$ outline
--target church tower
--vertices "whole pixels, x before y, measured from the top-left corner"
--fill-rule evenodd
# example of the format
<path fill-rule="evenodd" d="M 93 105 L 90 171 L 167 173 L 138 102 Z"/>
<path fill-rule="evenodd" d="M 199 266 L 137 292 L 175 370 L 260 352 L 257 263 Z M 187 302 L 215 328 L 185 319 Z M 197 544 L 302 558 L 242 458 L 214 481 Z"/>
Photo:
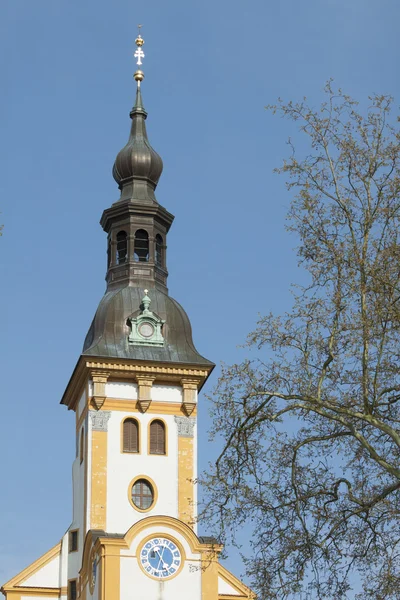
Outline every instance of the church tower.
<path fill-rule="evenodd" d="M 83 350 L 60 402 L 76 415 L 76 455 L 73 465 L 73 519 L 68 531 L 52 549 L 3 586 L 2 591 L 8 600 L 46 600 L 52 598 L 71 600 L 240 600 L 253 597 L 249 589 L 218 562 L 221 547 L 215 538 L 197 536 L 197 427 L 196 422 L 198 394 L 214 366 L 194 347 L 190 322 L 185 311 L 168 293 L 167 237 L 174 218 L 156 199 L 155 192 L 163 167 L 161 158 L 150 145 L 146 129 L 146 114 L 141 93 L 142 72 L 139 68 L 134 75 L 137 86 L 135 103 L 130 113 L 131 129 L 128 142 L 116 157 L 112 172 L 120 191 L 120 198 L 103 212 L 100 223 L 107 235 L 107 287 L 85 339 Z M 135 56 L 140 67 L 143 56 L 143 39 L 139 33 Z"/>

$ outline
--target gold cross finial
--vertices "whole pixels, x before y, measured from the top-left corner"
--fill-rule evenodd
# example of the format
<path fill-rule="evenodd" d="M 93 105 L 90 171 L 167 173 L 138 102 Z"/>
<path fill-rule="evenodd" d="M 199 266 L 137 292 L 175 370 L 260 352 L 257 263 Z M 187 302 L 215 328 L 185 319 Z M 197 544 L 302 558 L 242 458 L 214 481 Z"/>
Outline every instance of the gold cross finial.
<path fill-rule="evenodd" d="M 133 56 L 137 59 L 137 65 L 140 66 L 142 65 L 142 59 L 145 55 L 142 49 L 143 43 L 144 45 L 144 40 L 141 35 L 141 30 L 142 26 L 141 23 L 138 27 L 138 35 L 135 41 L 137 48 Z M 134 74 L 134 78 L 137 82 L 139 88 L 140 87 L 140 83 L 144 78 L 144 74 L 139 68 Z"/>

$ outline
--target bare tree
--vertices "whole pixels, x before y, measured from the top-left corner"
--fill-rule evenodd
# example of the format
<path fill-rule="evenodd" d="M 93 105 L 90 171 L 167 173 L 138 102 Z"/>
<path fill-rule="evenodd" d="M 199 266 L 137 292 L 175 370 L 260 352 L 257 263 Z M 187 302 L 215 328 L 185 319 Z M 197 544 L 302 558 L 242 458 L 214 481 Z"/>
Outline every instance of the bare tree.
<path fill-rule="evenodd" d="M 213 397 L 213 436 L 222 436 L 223 451 L 203 481 L 209 493 L 203 517 L 215 523 L 223 540 L 238 543 L 236 532 L 243 526 L 251 533 L 251 552 L 245 556 L 246 571 L 260 599 L 325 598 L 400 599 L 400 160 L 400 133 L 390 119 L 391 97 L 374 95 L 364 115 L 359 113 L 357 102 L 340 91 L 335 92 L 330 81 L 326 87 L 327 101 L 316 111 L 306 103 L 281 102 L 269 109 L 296 122 L 309 141 L 309 155 L 298 157 L 290 140 L 291 156 L 277 171 L 287 176 L 287 187 L 293 194 L 287 227 L 299 237 L 298 262 L 306 270 L 307 284 L 294 287 L 292 311 L 282 316 L 269 315 L 260 319 L 254 332 L 249 335 L 248 342 L 256 357 L 231 366 L 224 366 Z"/>

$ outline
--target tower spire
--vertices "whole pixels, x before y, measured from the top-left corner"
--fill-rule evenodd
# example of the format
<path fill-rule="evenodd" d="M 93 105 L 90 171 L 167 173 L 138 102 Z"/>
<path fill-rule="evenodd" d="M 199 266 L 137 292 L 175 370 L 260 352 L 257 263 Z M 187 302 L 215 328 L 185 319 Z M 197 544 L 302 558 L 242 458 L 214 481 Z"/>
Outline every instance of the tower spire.
<path fill-rule="evenodd" d="M 133 75 L 137 85 L 135 103 L 130 112 L 132 121 L 130 135 L 127 143 L 117 155 L 113 168 L 113 175 L 121 192 L 120 198 L 109 208 L 104 211 L 101 221 L 102 226 L 109 236 L 107 280 L 108 289 L 128 285 L 140 287 L 158 287 L 167 292 L 166 237 L 174 217 L 156 201 L 155 191 L 163 168 L 162 159 L 152 147 L 148 139 L 146 128 L 147 113 L 144 107 L 141 90 L 141 83 L 145 77 L 142 69 L 137 69 Z M 142 66 L 144 41 L 139 25 L 139 32 L 135 41 L 137 48 L 134 54 L 137 66 Z"/>

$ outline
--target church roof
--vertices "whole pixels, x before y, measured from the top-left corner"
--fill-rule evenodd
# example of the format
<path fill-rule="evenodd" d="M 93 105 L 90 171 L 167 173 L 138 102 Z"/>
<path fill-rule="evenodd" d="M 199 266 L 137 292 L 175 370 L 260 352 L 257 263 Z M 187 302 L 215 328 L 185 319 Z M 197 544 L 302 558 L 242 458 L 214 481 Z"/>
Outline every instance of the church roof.
<path fill-rule="evenodd" d="M 128 318 L 139 314 L 144 291 L 137 287 L 127 286 L 106 293 L 101 301 L 84 343 L 83 355 L 163 362 L 184 363 L 212 367 L 214 364 L 198 353 L 193 343 L 191 326 L 188 316 L 180 304 L 161 290 L 154 288 L 149 291 L 152 310 L 158 317 L 164 321 L 163 329 L 164 345 L 160 347 L 130 344 L 128 339 L 130 330 Z"/>
<path fill-rule="evenodd" d="M 132 121 L 131 129 L 129 139 L 127 143 L 117 155 L 113 168 L 113 175 L 121 190 L 130 181 L 140 178 L 146 180 L 155 187 L 157 185 L 163 169 L 162 159 L 150 144 L 147 135 L 145 121 L 147 117 L 147 113 L 144 108 L 141 93 L 140 87 L 137 87 L 135 104 L 130 114 Z"/>
<path fill-rule="evenodd" d="M 174 218 L 156 199 L 155 190 L 162 171 L 162 160 L 148 140 L 145 122 L 147 115 L 143 105 L 140 85 L 144 77 L 143 71 L 137 70 L 134 75 L 137 85 L 135 104 L 130 113 L 131 129 L 128 142 L 117 155 L 113 169 L 113 174 L 121 192 L 120 198 L 104 211 L 101 220 L 101 225 L 108 235 L 107 290 L 99 305 L 85 340 L 82 355 L 87 356 L 203 366 L 210 372 L 214 365 L 197 351 L 193 343 L 190 321 L 182 306 L 168 295 L 167 280 L 168 275 L 166 251 L 167 247 L 167 235 Z M 151 305 L 151 312 L 146 309 L 147 303 Z M 137 42 L 143 43 L 139 36 Z"/>

